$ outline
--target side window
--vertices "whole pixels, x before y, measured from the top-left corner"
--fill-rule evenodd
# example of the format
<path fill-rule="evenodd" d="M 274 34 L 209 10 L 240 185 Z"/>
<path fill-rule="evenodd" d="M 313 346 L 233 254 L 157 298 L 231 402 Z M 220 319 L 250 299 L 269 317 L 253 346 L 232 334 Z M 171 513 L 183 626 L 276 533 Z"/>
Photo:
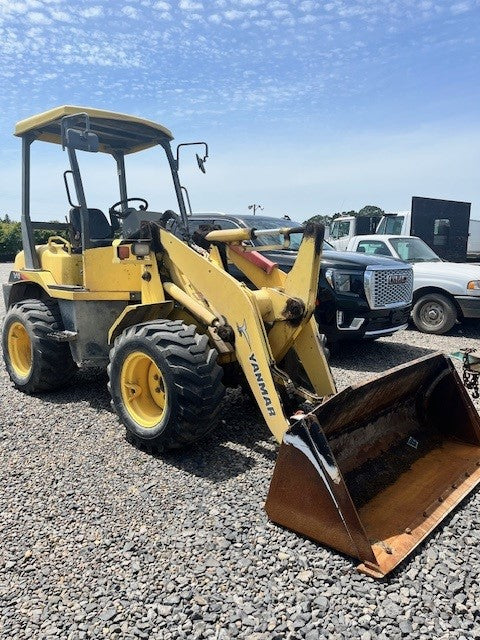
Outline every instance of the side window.
<path fill-rule="evenodd" d="M 214 219 L 216 220 L 212 221 L 214 224 L 219 226 L 223 229 L 231 229 L 238 228 L 241 226 L 236 223 L 230 220 L 226 219 Z"/>
<path fill-rule="evenodd" d="M 189 219 L 189 220 L 188 224 L 190 233 L 193 233 L 199 229 L 200 225 L 201 225 L 207 222 L 208 221 L 195 219 L 196 220 Z"/>
<path fill-rule="evenodd" d="M 443 247 L 447 246 L 449 242 L 450 230 L 450 219 L 434 219 L 434 233 L 433 242 L 434 246 L 439 246 Z"/>
<path fill-rule="evenodd" d="M 393 235 L 400 235 L 402 232 L 402 228 L 404 219 L 405 218 L 401 217 L 399 218 L 394 220 L 392 227 L 394 229 L 391 231 L 386 232 Z"/>
<path fill-rule="evenodd" d="M 341 238 L 349 235 L 350 225 L 350 221 L 342 221 L 344 222 L 339 222 L 338 227 L 338 238 Z"/>
<path fill-rule="evenodd" d="M 331 232 L 331 237 L 334 239 L 338 239 L 349 235 L 350 225 L 350 221 L 341 221 L 337 220 L 332 223 Z"/>
<path fill-rule="evenodd" d="M 388 216 L 383 218 L 377 229 L 376 234 L 396 235 L 402 235 L 402 228 L 404 220 L 404 216 Z"/>
<path fill-rule="evenodd" d="M 391 252 L 385 243 L 381 241 L 373 240 L 363 240 L 358 243 L 356 251 L 362 253 L 369 255 L 377 255 L 392 256 Z"/>
<path fill-rule="evenodd" d="M 237 228 L 240 226 L 230 220 L 220 219 L 193 219 L 189 218 L 189 228 L 192 233 L 198 230 L 200 226 L 206 224 L 213 225 L 217 225 L 223 229 L 228 229 Z"/>

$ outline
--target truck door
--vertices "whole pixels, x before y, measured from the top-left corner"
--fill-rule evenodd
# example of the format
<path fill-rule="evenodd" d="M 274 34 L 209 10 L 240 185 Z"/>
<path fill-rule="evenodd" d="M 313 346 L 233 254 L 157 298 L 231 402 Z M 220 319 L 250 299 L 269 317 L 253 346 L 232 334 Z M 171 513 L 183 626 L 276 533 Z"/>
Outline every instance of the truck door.
<path fill-rule="evenodd" d="M 466 202 L 453 201 L 419 197 L 412 197 L 412 213 L 411 234 L 424 240 L 439 256 L 445 260 L 456 262 L 462 262 L 466 260 L 468 235 L 471 204 Z"/>
<path fill-rule="evenodd" d="M 353 218 L 347 220 L 340 218 L 332 222 L 330 231 L 329 242 L 338 250 L 342 251 L 346 250 L 350 238 L 354 235 L 351 231 L 351 227 L 353 220 Z"/>

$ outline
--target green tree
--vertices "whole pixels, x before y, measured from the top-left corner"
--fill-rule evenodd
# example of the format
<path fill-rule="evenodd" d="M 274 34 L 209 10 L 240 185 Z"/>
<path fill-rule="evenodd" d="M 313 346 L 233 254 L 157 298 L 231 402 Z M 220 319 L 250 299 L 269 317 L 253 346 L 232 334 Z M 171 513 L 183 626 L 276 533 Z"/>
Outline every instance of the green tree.
<path fill-rule="evenodd" d="M 13 261 L 17 253 L 22 250 L 21 227 L 20 222 L 12 222 L 7 214 L 3 219 L 0 219 L 0 262 L 6 262 Z M 36 245 L 45 244 L 48 242 L 48 238 L 54 235 L 58 235 L 68 239 L 68 235 L 66 231 L 57 231 L 53 228 L 48 230 L 34 230 L 34 241 Z M 54 224 L 58 221 L 50 221 Z"/>
<path fill-rule="evenodd" d="M 361 216 L 373 216 L 377 215 L 381 216 L 385 214 L 384 210 L 379 207 L 375 205 L 365 205 L 364 207 L 359 210 L 358 215 Z"/>
<path fill-rule="evenodd" d="M 19 222 L 0 222 L 0 261 L 10 261 L 14 259 L 16 254 L 21 248 L 21 228 Z"/>
<path fill-rule="evenodd" d="M 313 216 L 304 222 L 318 222 L 324 224 L 327 228 L 333 220 L 341 215 L 343 215 L 338 212 L 332 214 L 317 214 Z M 347 215 L 345 212 L 344 211 L 344 215 Z M 351 215 L 350 212 L 348 215 Z"/>
<path fill-rule="evenodd" d="M 62 231 L 53 229 L 43 230 L 45 229 L 38 229 L 34 231 L 34 240 L 36 245 L 43 244 L 47 244 L 49 237 L 54 236 L 60 236 L 68 240 L 68 236 L 66 231 Z"/>

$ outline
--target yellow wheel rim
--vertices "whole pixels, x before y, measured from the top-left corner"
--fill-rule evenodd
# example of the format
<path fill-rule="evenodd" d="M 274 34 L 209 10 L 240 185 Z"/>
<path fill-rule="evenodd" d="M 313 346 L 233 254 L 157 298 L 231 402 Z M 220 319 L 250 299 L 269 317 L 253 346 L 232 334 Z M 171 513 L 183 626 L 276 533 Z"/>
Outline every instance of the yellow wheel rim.
<path fill-rule="evenodd" d="M 124 406 L 134 421 L 144 428 L 154 428 L 162 418 L 167 405 L 167 396 L 165 388 L 164 378 L 158 367 L 150 357 L 141 351 L 135 351 L 128 355 L 123 364 L 120 375 L 120 386 Z"/>
<path fill-rule="evenodd" d="M 28 376 L 31 370 L 32 364 L 32 346 L 30 337 L 25 327 L 22 323 L 17 321 L 12 323 L 8 329 L 7 342 L 8 354 L 10 362 L 15 372 L 19 377 L 24 378 Z"/>

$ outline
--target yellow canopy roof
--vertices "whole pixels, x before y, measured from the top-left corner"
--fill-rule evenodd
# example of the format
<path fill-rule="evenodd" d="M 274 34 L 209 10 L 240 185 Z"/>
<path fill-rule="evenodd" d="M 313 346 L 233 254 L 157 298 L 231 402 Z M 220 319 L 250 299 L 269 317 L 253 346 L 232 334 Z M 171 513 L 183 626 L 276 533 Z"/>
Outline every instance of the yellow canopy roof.
<path fill-rule="evenodd" d="M 134 116 L 86 107 L 63 105 L 20 121 L 16 124 L 14 134 L 20 137 L 32 132 L 38 140 L 61 144 L 61 121 L 64 116 L 86 113 L 89 117 L 91 130 L 98 135 L 101 151 L 109 153 L 120 149 L 125 153 L 133 153 L 157 145 L 161 139 L 173 140 L 173 135 L 168 129 L 157 123 Z"/>

